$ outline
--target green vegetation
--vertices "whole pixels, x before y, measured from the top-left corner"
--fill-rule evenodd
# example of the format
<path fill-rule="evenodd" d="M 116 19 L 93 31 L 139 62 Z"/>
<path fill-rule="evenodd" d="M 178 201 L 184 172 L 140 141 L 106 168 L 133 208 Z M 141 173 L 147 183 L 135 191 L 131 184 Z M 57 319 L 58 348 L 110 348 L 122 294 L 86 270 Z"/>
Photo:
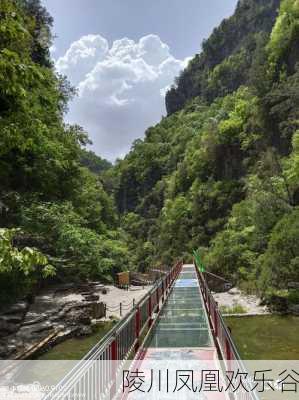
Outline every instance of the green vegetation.
<path fill-rule="evenodd" d="M 167 117 L 146 131 L 144 139 L 135 141 L 129 154 L 113 166 L 86 149 L 89 137 L 80 127 L 66 125 L 63 120 L 69 99 L 75 94 L 65 78 L 56 75 L 49 54 L 52 20 L 38 0 L 3 0 L 0 5 L 1 28 L 0 37 L 0 223 L 9 239 L 4 248 L 1 244 L 0 263 L 1 296 L 13 298 L 31 292 L 44 280 L 61 280 L 112 279 L 117 271 L 136 268 L 143 272 L 150 266 L 163 263 L 169 264 L 178 258 L 191 259 L 193 250 L 197 249 L 208 269 L 225 277 L 249 291 L 259 291 L 266 298 L 287 288 L 289 282 L 299 282 L 299 63 L 298 40 L 299 12 L 298 0 L 239 0 L 235 14 L 221 24 L 203 44 L 201 54 L 194 57 L 166 95 Z M 31 255 L 24 266 L 20 261 L 7 269 L 7 254 L 24 256 L 28 251 Z M 14 291 L 4 284 L 10 276 Z M 26 276 L 29 283 L 24 284 L 24 268 L 29 272 Z"/>
<path fill-rule="evenodd" d="M 11 300 L 35 290 L 44 279 L 50 279 L 54 272 L 58 280 L 97 278 L 110 279 L 116 271 L 128 266 L 127 248 L 117 224 L 118 219 L 112 199 L 104 189 L 99 173 L 109 167 L 109 163 L 84 150 L 89 139 L 79 126 L 68 126 L 62 121 L 69 100 L 75 93 L 64 77 L 56 75 L 49 54 L 49 47 L 51 43 L 51 18 L 38 0 L 3 0 L 0 4 L 1 29 L 0 36 L 0 208 L 1 226 L 6 230 L 1 230 L 0 265 L 1 299 Z M 21 228 L 13 240 L 14 228 Z"/>
<path fill-rule="evenodd" d="M 202 53 L 194 57 L 165 97 L 169 116 L 154 127 L 148 129 L 144 140 L 135 142 L 130 153 L 114 167 L 115 181 L 115 196 L 118 209 L 122 216 L 122 225 L 126 231 L 130 220 L 130 249 L 137 248 L 137 264 L 166 263 L 179 257 L 189 260 L 193 249 L 198 249 L 208 269 L 227 278 L 250 292 L 258 292 L 267 298 L 276 291 L 287 290 L 288 282 L 299 282 L 299 244 L 298 215 L 299 197 L 298 144 L 299 98 L 298 1 L 245 0 L 239 2 L 235 14 L 223 22 L 204 43 Z"/>
<path fill-rule="evenodd" d="M 243 306 L 239 304 L 235 304 L 235 305 L 231 307 L 225 306 L 221 306 L 220 309 L 221 313 L 224 314 L 246 314 L 246 310 Z"/>
<path fill-rule="evenodd" d="M 55 269 L 49 264 L 47 259 L 43 254 L 38 251 L 28 247 L 24 247 L 20 250 L 13 245 L 13 240 L 17 233 L 20 234 L 16 229 L 4 229 L 0 228 L 0 252 L 1 256 L 0 265 L 0 289 L 4 296 L 2 300 L 7 301 L 9 300 L 8 296 L 14 297 L 20 293 L 19 282 L 22 281 L 22 286 L 21 290 L 25 293 L 31 290 L 33 285 L 38 279 L 39 276 L 46 277 L 51 276 L 55 274 Z"/>

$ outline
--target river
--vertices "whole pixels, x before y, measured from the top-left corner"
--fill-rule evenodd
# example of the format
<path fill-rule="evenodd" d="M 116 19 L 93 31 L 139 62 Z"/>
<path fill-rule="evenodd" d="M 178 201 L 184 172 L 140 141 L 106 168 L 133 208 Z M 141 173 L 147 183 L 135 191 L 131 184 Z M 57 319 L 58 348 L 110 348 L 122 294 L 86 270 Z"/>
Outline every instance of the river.
<path fill-rule="evenodd" d="M 292 359 L 299 360 L 299 317 L 291 316 L 265 315 L 265 316 L 243 317 L 232 317 L 226 318 L 227 325 L 231 328 L 233 337 L 242 358 L 249 360 L 285 360 Z M 93 334 L 87 337 L 69 339 L 57 345 L 38 358 L 44 360 L 72 360 L 81 359 L 113 326 L 112 321 L 98 326 L 97 326 Z"/>
<path fill-rule="evenodd" d="M 266 316 L 240 317 L 232 317 L 226 318 L 227 325 L 231 328 L 233 338 L 236 344 L 242 359 L 247 360 L 299 360 L 299 317 L 289 315 L 285 316 L 273 315 L 264 315 Z"/>
<path fill-rule="evenodd" d="M 39 360 L 79 360 L 83 358 L 93 346 L 97 344 L 114 325 L 116 323 L 112 321 L 110 322 L 102 323 L 94 327 L 94 331 L 93 334 L 88 336 L 68 339 L 49 350 L 45 353 L 38 357 Z"/>

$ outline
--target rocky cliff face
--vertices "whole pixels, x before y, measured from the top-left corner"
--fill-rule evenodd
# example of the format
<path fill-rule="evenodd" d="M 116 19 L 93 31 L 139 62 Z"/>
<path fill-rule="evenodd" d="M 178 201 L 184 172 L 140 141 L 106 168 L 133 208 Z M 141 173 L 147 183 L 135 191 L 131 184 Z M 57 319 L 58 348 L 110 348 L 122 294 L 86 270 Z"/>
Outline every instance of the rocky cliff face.
<path fill-rule="evenodd" d="M 30 304 L 26 301 L 21 301 L 9 307 L 0 314 L 0 359 L 17 358 L 24 358 L 29 354 L 33 355 L 35 347 L 39 352 L 45 346 L 59 342 L 70 336 L 78 336 L 90 334 L 92 331 L 91 325 L 94 314 L 94 305 L 99 300 L 99 296 L 94 294 L 94 286 L 87 286 L 85 285 L 83 289 L 73 287 L 67 289 L 62 287 L 50 289 L 39 294 L 34 300 L 33 304 Z"/>

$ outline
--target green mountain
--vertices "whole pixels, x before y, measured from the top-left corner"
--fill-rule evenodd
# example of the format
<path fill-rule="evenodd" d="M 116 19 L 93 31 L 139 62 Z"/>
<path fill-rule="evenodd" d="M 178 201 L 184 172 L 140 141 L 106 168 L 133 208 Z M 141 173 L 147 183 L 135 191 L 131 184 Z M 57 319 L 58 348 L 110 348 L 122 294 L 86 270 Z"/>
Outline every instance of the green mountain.
<path fill-rule="evenodd" d="M 201 97 L 209 103 L 218 98 L 234 92 L 241 85 L 248 85 L 254 77 L 256 59 L 260 50 L 268 40 L 277 16 L 280 0 L 245 0 L 238 2 L 234 15 L 222 22 L 219 27 L 215 28 L 211 36 L 202 43 L 202 52 L 193 58 L 186 69 L 180 75 L 166 97 L 166 108 L 169 115 L 183 108 L 187 102 L 197 96 Z"/>
<path fill-rule="evenodd" d="M 234 15 L 220 24 L 202 46 L 202 52 L 194 57 L 167 94 L 166 104 L 169 115 L 157 125 L 148 129 L 144 139 L 135 142 L 130 153 L 116 166 L 117 186 L 115 192 L 117 205 L 122 217 L 122 226 L 130 235 L 129 248 L 137 254 L 137 264 L 144 267 L 154 262 L 166 262 L 179 257 L 190 258 L 193 249 L 199 249 L 208 268 L 250 289 L 286 288 L 288 281 L 299 281 L 299 172 L 298 168 L 299 66 L 299 2 L 294 0 L 246 0 L 239 2 Z"/>
<path fill-rule="evenodd" d="M 0 35 L 0 297 L 3 304 L 31 292 L 53 280 L 61 281 L 95 279 L 111 280 L 118 271 L 130 269 L 144 270 L 153 265 L 164 263 L 169 264 L 178 258 L 191 259 L 193 250 L 197 250 L 208 268 L 250 290 L 257 290 L 265 294 L 272 290 L 286 289 L 290 281 L 299 281 L 299 0 L 240 0 L 233 16 L 223 21 L 203 44 L 201 53 L 195 56 L 177 79 L 165 98 L 168 116 L 146 131 L 144 139 L 135 141 L 129 154 L 113 167 L 107 162 L 86 149 L 89 137 L 80 127 L 65 125 L 64 118 L 68 102 L 75 93 L 65 78 L 56 75 L 49 54 L 52 19 L 39 0 L 1 0 L 0 5 L 1 30 Z"/>

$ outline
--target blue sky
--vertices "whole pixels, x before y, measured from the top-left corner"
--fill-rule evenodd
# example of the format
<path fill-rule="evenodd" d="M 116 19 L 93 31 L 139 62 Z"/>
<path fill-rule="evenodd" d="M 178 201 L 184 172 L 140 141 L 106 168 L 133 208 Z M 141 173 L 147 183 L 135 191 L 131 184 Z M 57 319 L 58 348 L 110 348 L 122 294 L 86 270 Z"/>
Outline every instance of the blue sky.
<path fill-rule="evenodd" d="M 44 4 L 54 18 L 54 32 L 56 36 L 52 53 L 58 71 L 67 75 L 72 84 L 78 87 L 78 97 L 70 104 L 70 110 L 66 118 L 68 122 L 81 124 L 88 132 L 93 142 L 93 150 L 98 154 L 111 160 L 125 155 L 135 139 L 142 138 L 147 127 L 158 122 L 165 113 L 164 96 L 165 92 L 179 72 L 187 63 L 189 58 L 200 51 L 200 46 L 203 39 L 208 37 L 212 30 L 224 18 L 233 13 L 237 0 L 69 0 L 43 0 Z"/>

